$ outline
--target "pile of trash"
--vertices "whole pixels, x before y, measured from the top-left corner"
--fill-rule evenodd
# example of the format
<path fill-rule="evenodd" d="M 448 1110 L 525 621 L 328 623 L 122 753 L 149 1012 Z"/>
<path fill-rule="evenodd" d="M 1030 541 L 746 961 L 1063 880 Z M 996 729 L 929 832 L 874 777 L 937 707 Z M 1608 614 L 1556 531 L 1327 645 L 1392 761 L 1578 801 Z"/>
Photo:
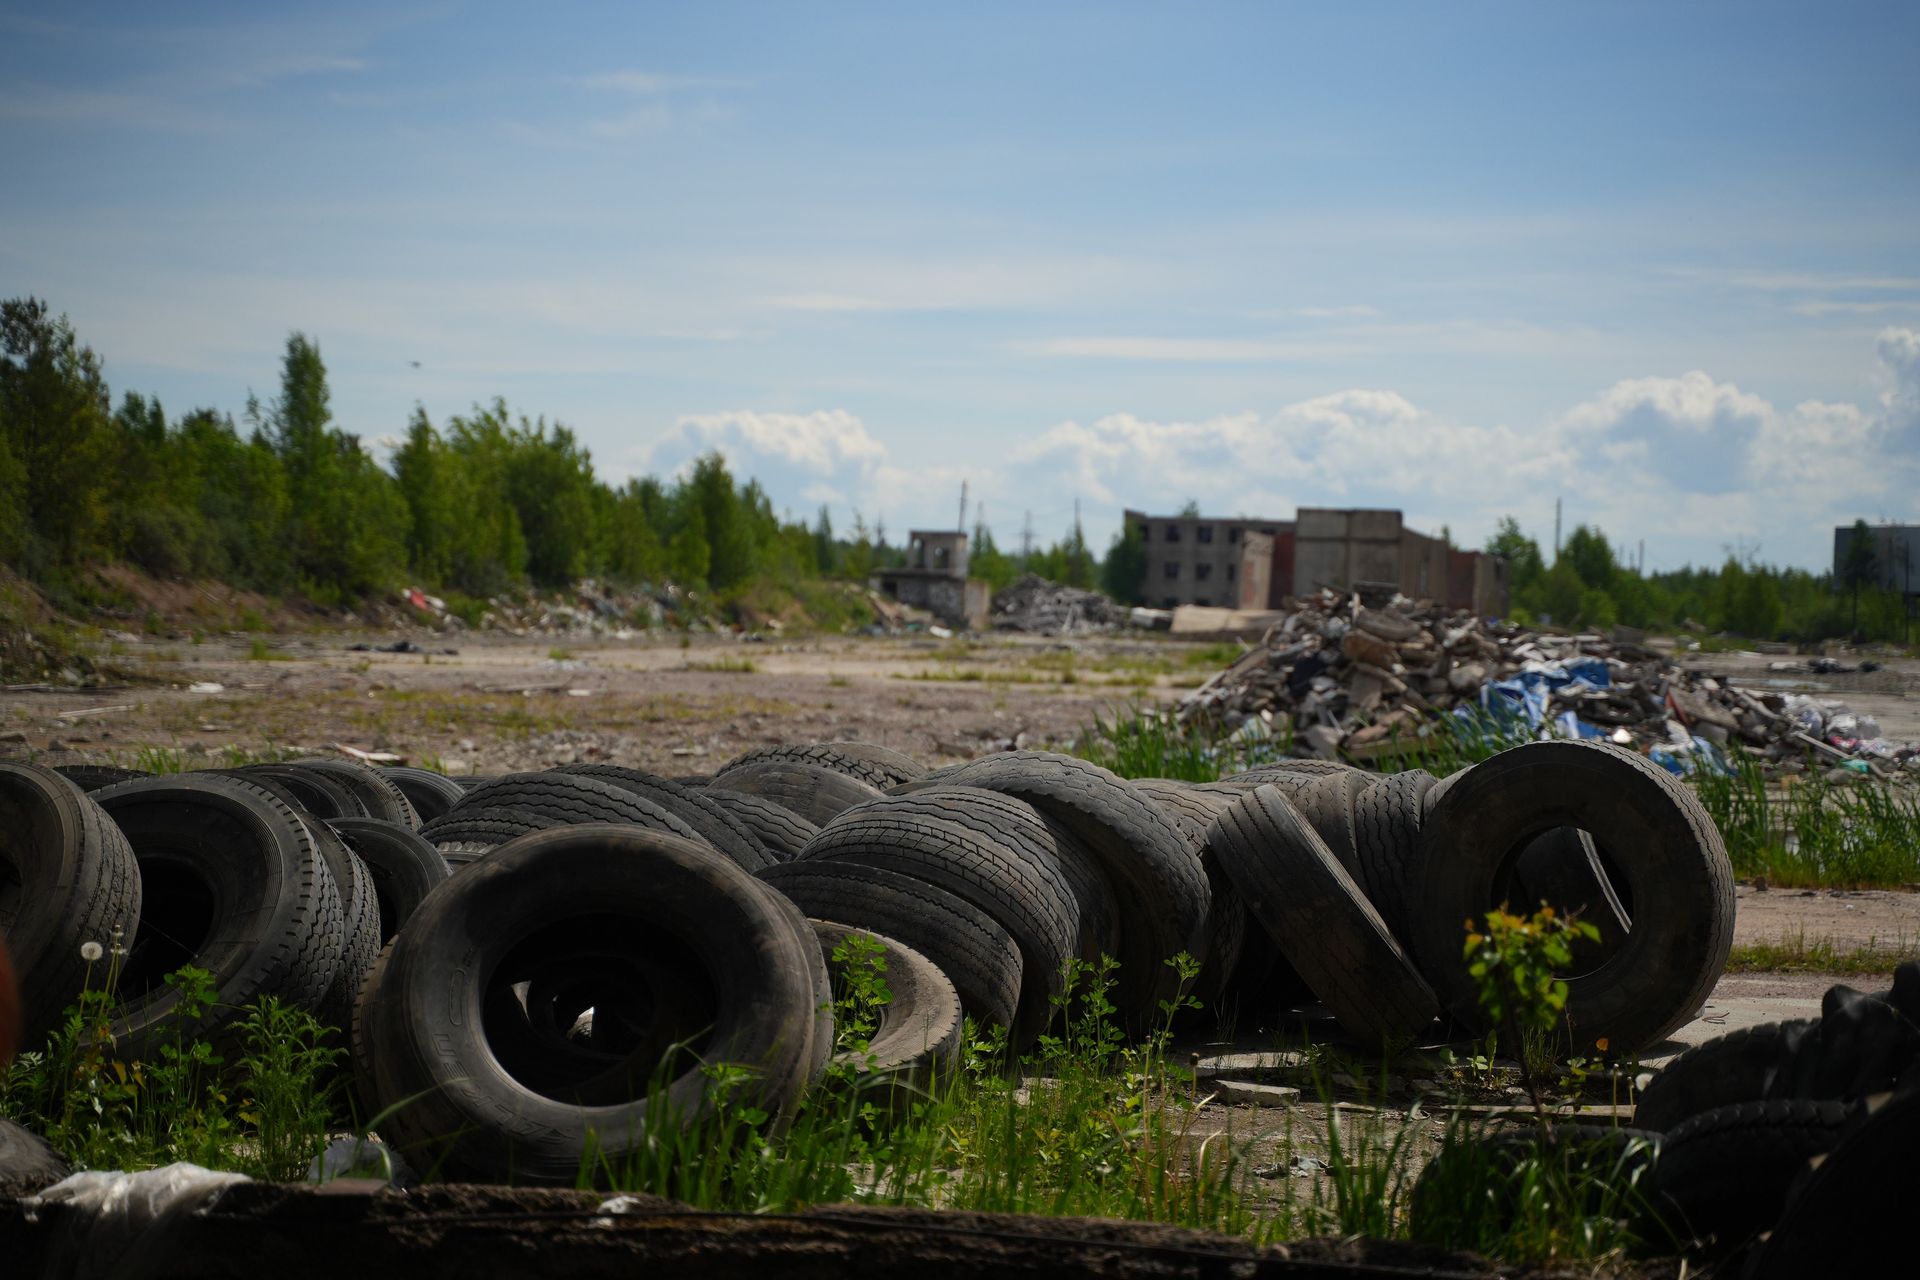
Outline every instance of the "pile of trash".
<path fill-rule="evenodd" d="M 1110 632 L 1130 625 L 1131 610 L 1099 592 L 1054 583 L 1038 575 L 1029 573 L 994 595 L 991 604 L 991 625 L 995 629 L 1061 636 Z"/>
<path fill-rule="evenodd" d="M 1439 714 L 1510 736 L 1607 739 L 1647 755 L 1674 773 L 1727 768 L 1724 749 L 1733 745 L 1781 765 L 1815 756 L 1818 763 L 1870 774 L 1920 768 L 1920 744 L 1889 742 L 1871 718 L 1854 714 L 1840 702 L 1741 687 L 1681 667 L 1670 656 L 1628 639 L 1592 633 L 1563 635 L 1502 623 L 1397 596 L 1368 608 L 1359 597 L 1324 591 L 1304 599 L 1256 645 L 1183 699 L 1176 713 L 1181 723 L 1206 723 L 1255 736 L 1290 728 L 1300 746 L 1318 756 L 1363 759 L 1404 751 L 1408 739 L 1433 736 Z"/>

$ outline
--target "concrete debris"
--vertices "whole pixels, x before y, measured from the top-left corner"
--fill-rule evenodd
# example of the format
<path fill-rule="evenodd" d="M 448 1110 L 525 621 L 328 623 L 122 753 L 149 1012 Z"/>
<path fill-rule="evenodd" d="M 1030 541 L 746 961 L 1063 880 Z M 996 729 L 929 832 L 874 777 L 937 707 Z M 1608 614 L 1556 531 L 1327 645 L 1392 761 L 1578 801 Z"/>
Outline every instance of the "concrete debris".
<path fill-rule="evenodd" d="M 1099 592 L 1053 583 L 1035 574 L 1026 574 L 993 596 L 991 622 L 993 629 L 1063 636 L 1109 632 L 1132 625 L 1131 610 Z"/>
<path fill-rule="evenodd" d="M 1324 592 L 1301 599 L 1243 655 L 1184 698 L 1175 713 L 1179 721 L 1241 731 L 1256 719 L 1263 734 L 1291 731 L 1298 750 L 1325 758 L 1369 759 L 1407 753 L 1445 730 L 1438 716 L 1520 737 L 1606 738 L 1645 754 L 1675 773 L 1727 768 L 1725 749 L 1734 744 L 1781 768 L 1800 768 L 1811 752 L 1825 768 L 1844 761 L 1852 772 L 1884 773 L 1907 766 L 1920 770 L 1920 744 L 1888 741 L 1872 718 L 1853 714 L 1843 703 L 1760 688 L 1747 688 L 1688 669 L 1631 633 L 1565 635 L 1524 628 L 1397 597 L 1367 606 L 1360 596 Z"/>

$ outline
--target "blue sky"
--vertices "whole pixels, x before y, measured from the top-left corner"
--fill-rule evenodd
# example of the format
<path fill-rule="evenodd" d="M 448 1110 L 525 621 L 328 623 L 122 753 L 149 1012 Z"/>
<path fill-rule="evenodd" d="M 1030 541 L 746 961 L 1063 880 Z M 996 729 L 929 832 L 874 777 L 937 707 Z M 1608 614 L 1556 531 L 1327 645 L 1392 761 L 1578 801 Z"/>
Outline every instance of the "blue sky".
<path fill-rule="evenodd" d="M 337 421 L 377 447 L 422 403 L 436 420 L 493 397 L 575 427 L 607 476 L 670 471 L 717 446 L 797 514 L 829 502 L 837 523 L 951 524 L 964 478 L 1004 545 L 1030 510 L 1040 538 L 1058 537 L 1080 499 L 1090 537 L 1104 544 L 1124 505 L 1283 515 L 1298 505 L 1398 505 L 1415 525 L 1477 543 L 1507 511 L 1549 539 L 1554 499 L 1663 568 L 1757 545 L 1762 559 L 1820 566 L 1836 521 L 1920 518 L 1920 5 L 1499 4 L 798 6 L 797 5 L 0 6 L 0 294 L 45 296 L 104 355 L 113 387 L 157 393 L 174 413 L 272 392 L 287 332 L 317 337 L 330 369 Z"/>

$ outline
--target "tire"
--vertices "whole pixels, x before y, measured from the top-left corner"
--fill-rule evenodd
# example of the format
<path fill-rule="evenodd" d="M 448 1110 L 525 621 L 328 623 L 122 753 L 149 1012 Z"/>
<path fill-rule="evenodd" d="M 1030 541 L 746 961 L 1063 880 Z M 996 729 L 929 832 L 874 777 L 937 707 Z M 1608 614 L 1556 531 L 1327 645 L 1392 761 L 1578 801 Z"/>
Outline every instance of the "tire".
<path fill-rule="evenodd" d="M 343 1040 L 350 1027 L 353 1003 L 385 940 L 381 931 L 378 896 L 371 872 L 340 836 L 326 822 L 315 820 L 306 823 L 333 879 L 342 903 L 342 950 L 339 966 L 316 1013 L 322 1022 L 341 1031 Z"/>
<path fill-rule="evenodd" d="M 1732 943 L 1734 900 L 1731 868 L 1718 831 L 1694 794 L 1659 766 L 1610 745 L 1552 740 L 1527 744 L 1502 752 L 1461 776 L 1427 817 L 1412 938 L 1416 958 L 1446 1007 L 1465 1023 L 1480 1025 L 1475 986 L 1462 951 L 1463 922 L 1480 919 L 1497 904 L 1519 853 L 1540 833 L 1564 826 L 1588 831 L 1622 871 L 1637 909 L 1633 927 L 1620 949 L 1595 969 L 1569 975 L 1566 1016 L 1581 1047 L 1605 1040 L 1611 1054 L 1628 1054 L 1664 1039 L 1699 1010 L 1722 972 Z"/>
<path fill-rule="evenodd" d="M 54 771 L 65 777 L 85 792 L 90 792 L 118 783 L 152 775 L 148 771 L 101 764 L 71 764 L 54 766 Z"/>
<path fill-rule="evenodd" d="M 1913 1158 L 1920 1145 L 1920 1091 L 1908 1090 L 1890 1098 L 1870 1100 L 1857 1128 L 1839 1141 L 1793 1190 L 1768 1239 L 1745 1271 L 1748 1280 L 1797 1280 L 1809 1276 L 1865 1276 L 1898 1274 L 1904 1265 L 1893 1261 L 1912 1254 L 1911 1210 L 1920 1197 L 1920 1162 Z"/>
<path fill-rule="evenodd" d="M 819 826 L 779 804 L 759 796 L 713 786 L 702 792 L 706 797 L 731 814 L 752 832 L 776 862 L 791 861 L 819 831 Z"/>
<path fill-rule="evenodd" d="M 1393 774 L 1355 797 L 1353 810 L 1356 851 L 1356 879 L 1367 899 L 1372 903 L 1394 938 L 1407 947 L 1412 911 L 1409 878 L 1418 863 L 1424 796 L 1438 781 L 1420 769 Z"/>
<path fill-rule="evenodd" d="M 650 1126 L 677 1123 L 711 1106 L 711 1081 L 701 1062 L 742 1067 L 736 1102 L 778 1116 L 789 1113 L 811 1081 L 821 1000 L 815 984 L 818 942 L 795 906 L 703 843 L 629 825 L 585 824 L 526 835 L 432 895 L 399 938 L 361 1004 L 357 1057 L 371 1073 L 361 1092 L 390 1113 L 382 1128 L 417 1164 L 455 1178 L 571 1185 L 620 1167 L 647 1147 Z M 592 1041 L 551 1043 L 530 1035 L 533 1016 L 516 991 L 558 982 L 595 1007 Z"/>
<path fill-rule="evenodd" d="M 401 790 L 415 810 L 421 824 L 442 816 L 465 795 L 465 790 L 452 778 L 424 768 L 405 766 L 384 766 L 376 771 Z"/>
<path fill-rule="evenodd" d="M 1120 912 L 1119 968 L 1113 1000 L 1130 1031 L 1143 1035 L 1161 1016 L 1160 1003 L 1176 998 L 1182 982 L 1168 961 L 1182 953 L 1197 957 L 1204 949 L 1209 907 L 1207 879 L 1200 858 L 1174 821 L 1149 797 L 1104 768 L 1078 758 L 1045 752 L 1006 752 L 931 773 L 899 789 L 910 791 L 936 785 L 972 785 L 1022 798 L 1062 824 L 1085 844 L 1113 887 Z"/>
<path fill-rule="evenodd" d="M 1078 905 L 1057 868 L 1027 857 L 1022 850 L 980 833 L 976 828 L 916 809 L 891 812 L 876 803 L 826 826 L 792 866 L 824 862 L 844 867 L 879 868 L 909 876 L 961 897 L 987 913 L 1013 937 L 1022 957 L 1022 990 L 1011 1028 L 1014 1047 L 1025 1048 L 1047 1028 L 1066 989 L 1065 965 L 1077 955 Z"/>
<path fill-rule="evenodd" d="M 1224 777 L 1218 781 L 1239 790 L 1250 790 L 1279 776 L 1301 776 L 1334 775 L 1365 772 L 1353 765 L 1339 761 L 1311 758 L 1298 758 L 1265 764 Z"/>
<path fill-rule="evenodd" d="M 714 775 L 714 781 L 724 786 L 724 776 L 733 769 L 752 764 L 775 762 L 799 763 L 833 770 L 883 790 L 924 775 L 928 771 L 925 766 L 903 754 L 878 745 L 854 742 L 830 742 L 826 743 L 784 745 L 748 751 L 728 762 Z"/>
<path fill-rule="evenodd" d="M 421 819 L 402 789 L 377 769 L 344 760 L 322 759 L 303 759 L 292 763 L 291 767 L 331 778 L 349 790 L 369 816 L 418 829 Z"/>
<path fill-rule="evenodd" d="M 337 779 L 323 773 L 295 768 L 289 765 L 256 765 L 241 768 L 197 771 L 202 773 L 247 781 L 271 791 L 285 801 L 322 820 L 353 816 L 368 816 L 365 806 L 350 788 Z"/>
<path fill-rule="evenodd" d="M 892 998 L 880 1009 L 879 1022 L 864 1053 L 841 1051 L 832 1060 L 864 1074 L 886 1074 L 901 1082 L 924 1087 L 949 1078 L 959 1063 L 963 1037 L 962 1006 L 954 984 L 930 959 L 900 941 L 855 926 L 816 919 L 810 921 L 838 995 L 843 965 L 833 957 L 851 934 L 869 937 L 881 947 L 882 978 Z"/>
<path fill-rule="evenodd" d="M 1666 1133 L 1698 1115 L 1727 1106 L 1781 1097 L 1780 1086 L 1790 1076 L 1792 1065 L 1803 1044 L 1818 1036 L 1819 1020 L 1803 1019 L 1746 1027 L 1692 1047 L 1668 1062 L 1639 1094 L 1634 1111 L 1635 1127 Z"/>
<path fill-rule="evenodd" d="M 1132 783 L 1172 817 L 1198 853 L 1208 883 L 1209 905 L 1202 951 L 1195 956 L 1202 966 L 1189 994 L 1209 1011 L 1217 1011 L 1238 969 L 1245 946 L 1249 925 L 1244 901 L 1208 843 L 1208 833 L 1220 814 L 1232 805 L 1234 797 L 1226 793 L 1199 791 L 1184 783 L 1166 779 L 1135 779 Z"/>
<path fill-rule="evenodd" d="M 1011 1028 L 1018 1008 L 1024 973 L 1021 954 L 1011 934 L 988 913 L 966 899 L 913 877 L 879 868 L 820 862 L 792 862 L 773 867 L 761 877 L 810 916 L 835 919 L 898 940 L 928 957 L 954 984 L 964 1011 L 980 1024 Z"/>
<path fill-rule="evenodd" d="M 114 1012 L 116 1036 L 132 1042 L 132 1053 L 140 1054 L 156 1027 L 213 1038 L 222 1034 L 244 1006 L 267 994 L 318 1012 L 342 964 L 345 944 L 342 897 L 310 829 L 294 810 L 272 793 L 247 781 L 203 772 L 130 781 L 97 792 L 97 801 L 127 837 L 143 880 L 142 925 L 120 976 L 121 1005 Z M 217 1003 L 189 1029 L 174 1019 L 179 993 L 162 982 L 164 976 L 188 962 L 211 972 Z"/>
<path fill-rule="evenodd" d="M 757 873 L 779 861 L 737 817 L 701 793 L 656 775 L 615 765 L 568 765 L 552 771 L 563 775 L 592 777 L 643 798 L 680 818 L 705 841 L 751 873 Z"/>
<path fill-rule="evenodd" d="M 329 825 L 363 863 L 371 877 L 377 898 L 379 934 L 382 945 L 394 936 L 433 888 L 448 878 L 449 872 L 445 861 L 430 842 L 419 833 L 398 824 L 370 818 L 339 819 Z"/>
<path fill-rule="evenodd" d="M 1276 788 L 1267 785 L 1248 793 L 1218 820 L 1208 838 L 1247 903 L 1250 913 L 1349 1034 L 1372 1049 L 1417 1034 L 1431 1023 L 1439 1009 L 1435 997 L 1367 899 L 1315 831 Z"/>
<path fill-rule="evenodd" d="M 840 812 L 884 794 L 880 789 L 849 775 L 818 765 L 776 760 L 745 764 L 716 776 L 717 783 L 729 790 L 754 795 L 778 804 L 822 828 Z"/>
<path fill-rule="evenodd" d="M 1357 883 L 1361 880 L 1355 807 L 1359 797 L 1370 789 L 1373 777 L 1355 769 L 1342 772 L 1330 772 L 1313 776 L 1307 785 L 1287 794 L 1295 809 L 1314 829 L 1340 864 Z"/>
<path fill-rule="evenodd" d="M 702 843 L 706 843 L 691 826 L 662 807 L 623 788 L 601 779 L 549 773 L 523 773 L 503 776 L 473 790 L 442 821 L 478 816 L 487 810 L 513 810 L 554 820 L 558 824 L 617 823 L 641 826 Z"/>
<path fill-rule="evenodd" d="M 490 853 L 496 847 L 520 836 L 568 824 L 556 818 L 519 809 L 482 808 L 467 814 L 451 814 L 426 825 L 419 834 L 431 843 L 453 874 Z"/>
<path fill-rule="evenodd" d="M 95 942 L 106 948 L 135 945 L 142 901 L 142 885 L 134 854 L 118 827 L 78 785 L 50 769 L 18 762 L 0 762 L 0 932 L 11 955 L 21 1002 L 20 1046 L 34 1049 L 54 1030 L 90 981 L 104 981 L 105 964 L 95 974 L 79 951 L 84 943 Z"/>
<path fill-rule="evenodd" d="M 1112 887 L 1084 845 L 1067 829 L 1024 800 L 998 792 L 969 787 L 936 785 L 904 795 L 887 796 L 846 811 L 825 829 L 871 811 L 909 820 L 919 815 L 967 826 L 985 841 L 1002 844 L 1065 885 L 1079 913 L 1076 955 L 1090 965 L 1098 965 L 1102 957 L 1116 956 L 1119 948 L 1119 915 Z"/>
<path fill-rule="evenodd" d="M 1813 1157 L 1830 1152 L 1859 1117 L 1858 1105 L 1830 1101 L 1788 1100 L 1741 1103 L 1715 1109 L 1691 1118 L 1668 1133 L 1651 1183 L 1660 1213 L 1677 1238 L 1726 1251 L 1772 1228 L 1783 1212 L 1790 1189 Z"/>
<path fill-rule="evenodd" d="M 1460 782 L 1470 772 L 1470 765 L 1442 778 L 1433 787 L 1429 789 L 1423 799 L 1423 820 L 1431 815 L 1452 788 Z"/>

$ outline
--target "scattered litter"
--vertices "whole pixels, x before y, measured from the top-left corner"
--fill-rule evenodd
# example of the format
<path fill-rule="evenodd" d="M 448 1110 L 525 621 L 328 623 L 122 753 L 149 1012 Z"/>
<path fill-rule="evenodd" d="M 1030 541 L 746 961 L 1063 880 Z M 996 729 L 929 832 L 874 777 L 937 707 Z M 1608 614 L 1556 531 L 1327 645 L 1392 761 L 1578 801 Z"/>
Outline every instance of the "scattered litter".
<path fill-rule="evenodd" d="M 1092 634 L 1112 631 L 1131 625 L 1131 610 L 1099 592 L 1053 583 L 1035 574 L 1026 574 L 993 596 L 990 622 L 994 629 L 1056 635 Z"/>
<path fill-rule="evenodd" d="M 212 694 L 224 692 L 224 685 L 216 682 L 202 681 L 193 683 L 188 686 L 188 692 L 200 694 Z"/>
<path fill-rule="evenodd" d="M 386 644 L 357 643 L 347 646 L 348 651 L 357 652 L 371 652 L 397 654 L 420 654 L 444 656 L 458 656 L 459 650 L 452 648 L 426 648 L 410 640 L 403 639 Z"/>
<path fill-rule="evenodd" d="M 332 749 L 347 757 L 369 765 L 397 765 L 404 764 L 407 758 L 403 755 L 381 750 L 369 751 L 337 742 L 329 744 Z"/>

